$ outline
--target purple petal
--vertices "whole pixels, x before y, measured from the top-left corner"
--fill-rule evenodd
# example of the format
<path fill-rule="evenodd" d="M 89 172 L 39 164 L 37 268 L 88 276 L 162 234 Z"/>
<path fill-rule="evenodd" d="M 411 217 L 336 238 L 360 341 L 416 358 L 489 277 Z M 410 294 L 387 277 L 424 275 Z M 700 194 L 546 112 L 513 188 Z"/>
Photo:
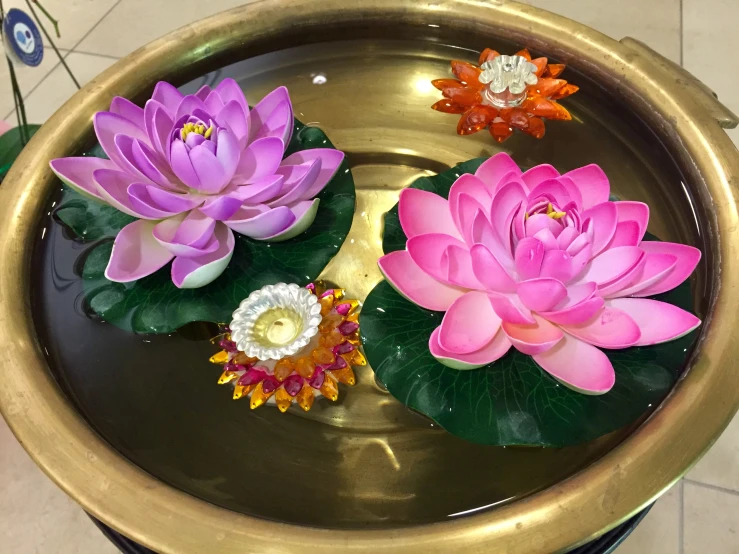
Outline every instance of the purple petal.
<path fill-rule="evenodd" d="M 226 195 L 222 196 L 208 198 L 205 202 L 199 209 L 201 212 L 217 221 L 221 221 L 232 217 L 239 209 L 244 204 L 242 200 L 234 196 Z"/>
<path fill-rule="evenodd" d="M 239 185 L 248 184 L 258 181 L 275 173 L 281 162 L 284 151 L 284 144 L 281 139 L 274 137 L 269 137 L 256 140 L 247 147 L 247 148 L 241 155 L 233 180 L 234 183 Z"/>
<path fill-rule="evenodd" d="M 251 184 L 237 186 L 235 190 L 232 194 L 241 199 L 243 203 L 252 204 L 264 203 L 276 197 L 281 192 L 285 178 L 281 175 L 270 175 Z"/>
<path fill-rule="evenodd" d="M 152 218 L 161 219 L 173 216 L 178 213 L 162 208 L 150 197 L 148 187 L 151 185 L 140 183 L 131 183 L 128 187 L 127 191 L 129 204 L 137 213 L 143 214 Z"/>
<path fill-rule="evenodd" d="M 193 168 L 201 184 L 194 188 L 207 194 L 216 194 L 222 191 L 228 184 L 231 176 L 226 173 L 226 170 L 215 155 L 203 144 L 189 151 L 189 157 Z"/>
<path fill-rule="evenodd" d="M 93 119 L 95 131 L 101 146 L 111 160 L 120 167 L 126 167 L 127 163 L 120 153 L 115 144 L 115 136 L 119 134 L 127 135 L 133 138 L 148 142 L 148 137 L 145 132 L 134 123 L 122 116 L 108 112 L 97 112 Z"/>
<path fill-rule="evenodd" d="M 171 171 L 168 164 L 160 154 L 156 152 L 149 146 L 139 141 L 133 141 L 131 150 L 134 165 L 151 181 L 165 188 L 175 191 L 181 190 L 181 186 L 174 175 Z"/>
<path fill-rule="evenodd" d="M 237 140 L 241 151 L 243 151 L 247 145 L 249 133 L 249 126 L 247 116 L 242 107 L 237 101 L 230 101 L 227 105 L 218 111 L 212 113 L 217 113 L 216 122 L 219 126 L 227 128 L 233 133 Z"/>
<path fill-rule="evenodd" d="M 207 111 L 212 114 L 217 114 L 223 109 L 225 105 L 223 100 L 220 95 L 216 91 L 208 89 L 208 93 L 203 99 Z"/>
<path fill-rule="evenodd" d="M 204 248 L 206 244 L 210 241 L 216 226 L 215 221 L 198 210 L 191 210 L 178 227 L 174 235 L 171 240 L 176 243 L 191 246 L 195 248 Z"/>
<path fill-rule="evenodd" d="M 177 213 L 188 212 L 203 203 L 203 197 L 198 195 L 187 193 L 178 193 L 163 189 L 153 185 L 147 185 L 146 188 L 149 196 L 156 206 L 166 211 Z"/>
<path fill-rule="evenodd" d="M 153 235 L 156 240 L 174 256 L 191 257 L 199 257 L 216 251 L 219 246 L 212 229 L 207 242 L 200 248 L 189 245 L 179 243 L 175 239 L 176 234 L 186 217 L 185 213 L 180 215 L 166 219 L 157 224 L 153 230 Z"/>
<path fill-rule="evenodd" d="M 144 110 L 132 102 L 122 97 L 115 97 L 111 103 L 110 112 L 121 116 L 132 122 L 138 127 L 143 130 L 145 130 L 144 117 Z"/>
<path fill-rule="evenodd" d="M 165 107 L 168 112 L 170 117 L 174 118 L 177 108 L 184 97 L 174 86 L 164 81 L 161 81 L 157 83 L 151 98 L 160 104 Z"/>
<path fill-rule="evenodd" d="M 220 223 L 216 226 L 215 234 L 218 244 L 217 250 L 209 254 L 196 258 L 179 257 L 174 260 L 171 273 L 174 284 L 180 288 L 199 288 L 212 282 L 225 270 L 232 257 L 235 241 L 231 229 Z"/>
<path fill-rule="evenodd" d="M 331 180 L 339 169 L 344 157 L 344 153 L 338 150 L 322 148 L 316 148 L 314 149 L 304 150 L 294 153 L 283 160 L 280 167 L 282 168 L 292 165 L 300 165 L 313 162 L 313 160 L 320 159 L 321 163 L 321 170 L 311 187 L 301 199 L 308 200 L 320 193 Z"/>
<path fill-rule="evenodd" d="M 238 165 L 241 152 L 238 141 L 233 133 L 226 129 L 223 129 L 218 132 L 216 144 L 216 157 L 222 166 L 226 176 L 226 183 L 230 182 L 233 177 Z"/>
<path fill-rule="evenodd" d="M 93 178 L 93 173 L 97 170 L 105 169 L 108 170 L 117 170 L 116 164 L 110 160 L 96 157 L 69 157 L 55 159 L 50 162 L 50 166 L 54 173 L 66 184 L 81 194 L 93 197 L 99 200 L 103 199 L 98 191 L 98 187 Z"/>
<path fill-rule="evenodd" d="M 236 232 L 258 240 L 274 236 L 288 228 L 296 219 L 292 211 L 287 206 L 281 206 L 276 208 L 264 210 L 264 208 L 248 207 L 243 207 L 228 220 L 223 222 Z"/>
<path fill-rule="evenodd" d="M 178 120 L 184 116 L 189 116 L 194 114 L 194 112 L 201 111 L 206 115 L 208 111 L 203 100 L 194 95 L 189 95 L 184 97 L 177 107 L 174 119 Z M 207 118 L 199 118 L 207 122 Z"/>
<path fill-rule="evenodd" d="M 198 98 L 204 102 L 207 98 L 213 91 L 210 86 L 206 85 L 202 85 L 198 91 L 193 95 Z"/>
<path fill-rule="evenodd" d="M 187 148 L 184 142 L 179 139 L 175 139 L 172 143 L 171 148 L 171 167 L 176 176 L 186 185 L 192 188 L 200 190 L 202 185 L 198 176 L 194 168 Z"/>
<path fill-rule="evenodd" d="M 152 146 L 164 159 L 169 160 L 170 156 L 170 135 L 172 134 L 174 122 L 172 116 L 162 104 L 153 100 L 148 100 L 144 109 L 145 127 L 149 142 Z"/>
<path fill-rule="evenodd" d="M 264 239 L 271 242 L 279 242 L 291 239 L 306 231 L 315 220 L 320 202 L 320 198 L 311 200 L 300 201 L 287 206 L 292 212 L 295 217 L 295 221 L 286 228 L 285 230 Z"/>
<path fill-rule="evenodd" d="M 282 189 L 281 195 L 269 202 L 270 206 L 288 205 L 297 201 L 305 197 L 307 192 L 314 183 L 320 172 L 321 168 L 321 160 L 318 158 L 307 164 L 300 166 L 289 166 L 297 169 L 294 171 L 283 173 L 278 169 L 285 177 Z"/>
<path fill-rule="evenodd" d="M 153 273 L 162 267 L 172 259 L 172 254 L 154 239 L 153 234 L 154 222 L 139 220 L 129 224 L 120 231 L 115 239 L 111 256 L 105 272 L 105 278 L 115 282 L 128 282 L 137 280 Z"/>
<path fill-rule="evenodd" d="M 287 145 L 292 135 L 293 125 L 293 113 L 288 91 L 284 86 L 276 89 L 264 97 L 249 113 L 249 122 L 250 142 L 258 138 L 266 136 L 276 136 L 282 139 L 283 143 Z"/>
<path fill-rule="evenodd" d="M 573 201 L 566 187 L 557 179 L 549 179 L 538 184 L 528 195 L 529 201 L 529 206 L 535 201 L 543 196 L 547 198 L 552 199 L 560 206 L 564 206 Z"/>
<path fill-rule="evenodd" d="M 245 116 L 249 113 L 249 107 L 243 91 L 236 81 L 230 78 L 225 78 L 214 89 L 220 96 L 224 104 L 226 105 L 233 101 L 237 102 L 240 105 Z"/>
<path fill-rule="evenodd" d="M 93 172 L 93 177 L 97 185 L 98 192 L 101 198 L 109 204 L 124 213 L 138 218 L 156 220 L 166 218 L 173 214 L 161 210 L 144 205 L 134 205 L 128 191 L 129 187 L 135 183 L 136 178 L 129 174 L 116 170 L 100 169 Z M 140 186 L 145 188 L 145 184 L 139 183 Z"/>

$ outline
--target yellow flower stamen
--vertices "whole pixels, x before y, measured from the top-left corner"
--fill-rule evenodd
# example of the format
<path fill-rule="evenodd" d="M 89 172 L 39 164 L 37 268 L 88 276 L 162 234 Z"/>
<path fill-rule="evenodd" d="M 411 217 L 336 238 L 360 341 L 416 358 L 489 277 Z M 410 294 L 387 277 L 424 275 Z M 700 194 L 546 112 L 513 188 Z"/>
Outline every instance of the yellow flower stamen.
<path fill-rule="evenodd" d="M 206 129 L 205 125 L 201 124 L 196 124 L 189 122 L 184 124 L 181 130 L 180 134 L 181 140 L 185 141 L 187 137 L 190 133 L 198 134 L 204 136 L 205 139 L 209 139 L 212 134 L 214 129 L 213 125 Z"/>
<path fill-rule="evenodd" d="M 565 212 L 555 211 L 553 208 L 551 203 L 550 202 L 547 206 L 547 211 L 546 215 L 547 215 L 553 219 L 559 219 L 565 216 L 566 214 Z"/>

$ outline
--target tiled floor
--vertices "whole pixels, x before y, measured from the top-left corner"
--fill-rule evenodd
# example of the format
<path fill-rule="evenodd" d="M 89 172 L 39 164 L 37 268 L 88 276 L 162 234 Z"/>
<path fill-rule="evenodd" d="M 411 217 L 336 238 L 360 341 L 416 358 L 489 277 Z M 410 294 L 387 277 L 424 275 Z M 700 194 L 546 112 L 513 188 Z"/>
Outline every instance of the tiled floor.
<path fill-rule="evenodd" d="M 524 1 L 578 20 L 618 39 L 628 35 L 642 40 L 667 57 L 683 65 L 716 91 L 725 104 L 739 113 L 737 67 L 727 66 L 739 45 L 739 35 L 735 31 L 739 8 L 736 0 L 527 0 Z M 705 458 L 684 479 L 660 499 L 645 520 L 618 550 L 619 554 L 739 554 L 739 415 Z M 62 38 L 56 42 L 79 81 L 86 82 L 118 59 L 158 36 L 203 17 L 245 3 L 240 0 L 42 0 L 45 7 L 61 21 Z M 87 519 L 83 512 L 40 472 L 0 419 L 0 554 L 104 554 L 116 551 Z M 32 122 L 43 123 L 76 89 L 54 56 L 49 51 L 39 69 L 19 68 L 19 81 L 26 99 L 28 117 Z M 5 64 L 0 64 L 0 116 L 13 124 L 9 81 Z M 24 6 L 23 0 L 4 0 L 5 9 Z M 739 132 L 730 131 L 735 142 L 739 143 Z"/>

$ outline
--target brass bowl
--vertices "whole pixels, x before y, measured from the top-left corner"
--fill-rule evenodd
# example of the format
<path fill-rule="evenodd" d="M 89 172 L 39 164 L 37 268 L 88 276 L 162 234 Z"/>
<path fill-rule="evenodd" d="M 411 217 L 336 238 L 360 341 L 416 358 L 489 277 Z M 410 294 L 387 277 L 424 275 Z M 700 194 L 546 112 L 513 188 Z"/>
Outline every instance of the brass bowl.
<path fill-rule="evenodd" d="M 47 122 L 26 148 L 0 188 L 0 408 L 19 440 L 45 472 L 90 513 L 129 537 L 159 552 L 430 552 L 473 551 L 520 553 L 561 551 L 603 534 L 648 504 L 687 471 L 726 426 L 739 405 L 732 326 L 739 307 L 739 294 L 733 284 L 739 262 L 735 189 L 739 173 L 739 155 L 721 127 L 734 127 L 738 121 L 697 80 L 635 40 L 614 41 L 588 28 L 541 10 L 509 2 L 382 0 L 262 0 L 189 26 L 135 51 L 86 86 Z M 375 387 L 369 370 L 361 374 L 351 402 L 316 410 L 308 420 L 266 411 L 266 422 L 325 434 L 315 441 L 317 455 L 345 447 L 333 471 L 275 476 L 303 482 L 321 476 L 299 492 L 321 491 L 320 500 L 274 492 L 257 478 L 251 484 L 252 511 L 211 500 L 201 489 L 169 485 L 154 476 L 158 470 L 116 447 L 116 438 L 102 432 L 87 410 L 73 402 L 44 355 L 44 342 L 32 310 L 34 253 L 56 181 L 48 167 L 49 159 L 73 154 L 91 143 L 93 112 L 107 108 L 114 94 L 144 101 L 158 79 L 180 84 L 238 60 L 252 99 L 282 81 L 291 89 L 298 117 L 320 123 L 337 147 L 348 152 L 359 193 L 352 235 L 323 276 L 347 286 L 351 294 L 362 299 L 380 278 L 375 266 L 382 213 L 394 204 L 399 189 L 416 177 L 501 149 L 487 136 L 455 137 L 453 117 L 430 111 L 435 93 L 427 87 L 429 79 L 446 75 L 449 57 L 468 59 L 487 45 L 513 49 L 517 43 L 569 65 L 565 77 L 584 86 L 572 100 L 573 123 L 549 123 L 544 141 L 515 137 L 504 145 L 523 165 L 550 162 L 564 169 L 591 162 L 603 164 L 618 195 L 651 203 L 650 230 L 664 239 L 693 243 L 704 251 L 704 262 L 694 282 L 698 311 L 704 320 L 701 337 L 688 369 L 672 393 L 647 420 L 634 428 L 568 452 L 476 448 L 431 428 Z M 474 496 L 475 475 L 455 477 L 464 489 L 434 489 L 453 470 L 463 473 L 493 459 L 534 472 L 532 464 L 566 460 L 567 467 L 519 490 L 514 500 L 486 510 L 480 501 L 465 517 L 439 517 L 444 505 L 454 506 L 454 496 Z M 273 444 L 270 456 L 254 456 L 260 467 L 276 467 L 293 452 L 287 440 Z M 313 85 L 312 67 L 329 68 L 326 85 Z M 430 460 L 422 458 L 428 452 L 444 455 Z M 405 506 L 424 512 L 404 513 Z"/>

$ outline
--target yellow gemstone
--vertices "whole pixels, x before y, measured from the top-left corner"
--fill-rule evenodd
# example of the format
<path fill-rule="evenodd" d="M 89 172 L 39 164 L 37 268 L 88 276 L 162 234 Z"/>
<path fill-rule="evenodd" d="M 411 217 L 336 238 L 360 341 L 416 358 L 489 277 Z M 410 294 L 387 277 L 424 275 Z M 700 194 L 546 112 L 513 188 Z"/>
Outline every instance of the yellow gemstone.
<path fill-rule="evenodd" d="M 346 320 L 349 321 L 356 323 L 360 322 L 359 321 L 359 313 L 357 312 L 355 313 L 351 313 L 351 314 L 347 316 Z"/>
<path fill-rule="evenodd" d="M 225 384 L 230 382 L 238 377 L 240 375 L 236 372 L 226 371 L 224 371 L 220 377 L 218 381 L 218 384 Z"/>
<path fill-rule="evenodd" d="M 248 396 L 249 393 L 254 389 L 255 385 L 249 385 L 241 386 L 237 385 L 234 389 L 233 398 L 234 400 L 238 400 L 244 397 Z"/>
<path fill-rule="evenodd" d="M 332 375 L 341 383 L 349 385 L 354 385 L 356 382 L 355 374 L 350 366 L 348 366 L 342 369 L 331 371 Z"/>
<path fill-rule="evenodd" d="M 263 382 L 259 382 L 256 386 L 250 397 L 251 400 L 250 405 L 251 409 L 255 409 L 259 407 L 265 403 L 275 392 L 265 393 L 263 389 Z"/>
<path fill-rule="evenodd" d="M 344 297 L 345 293 L 344 289 L 336 288 L 334 289 L 334 293 L 333 295 L 336 301 L 340 300 Z"/>
<path fill-rule="evenodd" d="M 229 360 L 229 353 L 224 350 L 213 355 L 209 358 L 210 363 L 221 365 L 226 364 Z"/>
<path fill-rule="evenodd" d="M 331 313 L 324 317 L 319 325 L 319 331 L 324 334 L 329 332 L 337 327 L 343 322 L 344 318 L 336 313 Z"/>
<path fill-rule="evenodd" d="M 277 380 L 281 382 L 285 380 L 294 370 L 294 364 L 290 358 L 283 358 L 278 361 L 275 365 L 274 370 L 274 374 Z"/>
<path fill-rule="evenodd" d="M 335 401 L 338 399 L 338 386 L 336 381 L 327 373 L 322 385 L 319 390 L 322 395 L 330 400 Z"/>
<path fill-rule="evenodd" d="M 313 405 L 314 399 L 314 395 L 313 388 L 309 386 L 306 382 L 302 388 L 295 397 L 297 402 L 304 411 L 309 411 Z"/>
<path fill-rule="evenodd" d="M 345 361 L 350 365 L 359 366 L 363 366 L 367 365 L 367 361 L 363 354 L 359 350 L 355 348 L 354 350 L 348 353 L 342 355 Z"/>
<path fill-rule="evenodd" d="M 257 358 L 249 357 L 243 352 L 239 352 L 234 356 L 233 361 L 234 363 L 245 366 L 250 365 L 257 362 L 258 360 Z"/>
<path fill-rule="evenodd" d="M 319 344 L 324 347 L 328 348 L 332 348 L 343 343 L 346 339 L 337 329 L 333 329 L 330 333 L 322 335 L 319 339 Z"/>
<path fill-rule="evenodd" d="M 334 295 L 327 295 L 319 300 L 321 307 L 321 315 L 324 316 L 328 315 L 334 307 Z"/>
<path fill-rule="evenodd" d="M 284 413 L 290 406 L 293 400 L 293 396 L 292 398 L 283 387 L 279 387 L 275 392 L 275 399 L 277 406 L 280 411 Z"/>
<path fill-rule="evenodd" d="M 335 357 L 332 351 L 325 347 L 320 347 L 315 349 L 312 353 L 312 357 L 313 361 L 317 364 L 325 365 L 334 363 Z"/>
<path fill-rule="evenodd" d="M 308 379 L 312 376 L 315 369 L 315 364 L 309 357 L 303 357 L 299 358 L 295 364 L 295 371 L 304 378 Z"/>

